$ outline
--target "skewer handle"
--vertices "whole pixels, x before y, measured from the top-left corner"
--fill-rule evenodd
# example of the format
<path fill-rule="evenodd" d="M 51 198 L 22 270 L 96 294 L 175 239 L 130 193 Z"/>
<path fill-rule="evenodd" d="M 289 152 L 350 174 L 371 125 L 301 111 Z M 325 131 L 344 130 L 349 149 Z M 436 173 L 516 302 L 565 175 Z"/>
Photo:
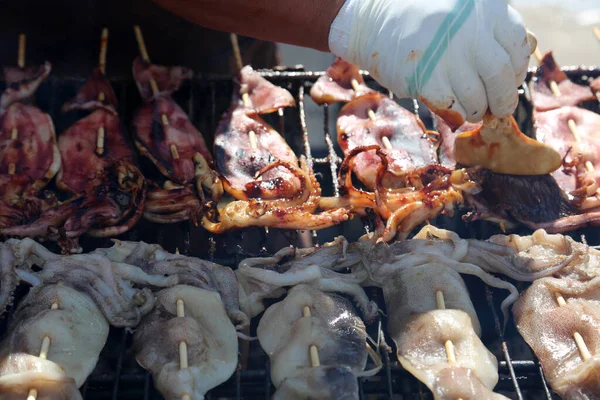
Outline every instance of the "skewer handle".
<path fill-rule="evenodd" d="M 230 39 L 232 46 L 235 61 L 237 69 L 240 70 L 243 68 L 243 62 L 237 36 L 235 33 L 230 33 Z"/>
<path fill-rule="evenodd" d="M 140 27 L 136 24 L 134 27 L 134 32 L 142 60 L 147 63 L 151 63 L 149 56 L 143 37 Z"/>
<path fill-rule="evenodd" d="M 21 34 L 19 35 L 18 44 L 18 58 L 17 63 L 20 68 L 24 68 L 25 66 L 25 62 L 26 40 L 26 36 L 25 34 Z"/>
<path fill-rule="evenodd" d="M 107 27 L 102 29 L 101 38 L 100 48 L 99 59 L 99 67 L 103 75 L 106 73 L 106 57 L 107 53 L 108 37 L 108 31 Z"/>
<path fill-rule="evenodd" d="M 351 86 L 354 91 L 358 92 L 360 88 L 359 85 L 358 81 L 354 78 L 352 78 L 350 84 L 351 82 Z"/>

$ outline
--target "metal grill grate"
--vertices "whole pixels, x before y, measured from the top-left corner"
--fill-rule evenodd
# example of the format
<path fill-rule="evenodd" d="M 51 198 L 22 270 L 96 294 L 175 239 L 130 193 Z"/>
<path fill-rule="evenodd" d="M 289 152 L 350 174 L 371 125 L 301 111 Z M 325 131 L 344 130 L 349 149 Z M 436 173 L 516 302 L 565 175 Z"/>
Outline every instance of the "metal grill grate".
<path fill-rule="evenodd" d="M 367 221 L 356 220 L 319 232 L 300 233 L 277 230 L 252 229 L 214 236 L 188 223 L 160 226 L 142 221 L 131 231 L 124 235 L 123 239 L 159 243 L 171 252 L 178 248 L 182 253 L 197 256 L 235 268 L 241 259 L 247 256 L 271 253 L 286 245 L 304 246 L 325 242 L 340 234 L 352 241 L 361 235 L 368 225 Z M 496 391 L 515 399 L 553 399 L 537 361 L 512 324 L 503 333 L 499 313 L 499 304 L 506 294 L 489 288 L 476 279 L 465 277 L 477 313 L 481 320 L 483 342 L 498 359 L 500 378 Z M 266 118 L 285 138 L 297 154 L 304 154 L 315 169 L 325 195 L 340 195 L 336 169 L 341 161 L 333 136 L 329 131 L 330 121 L 337 117 L 336 106 L 322 107 L 324 147 L 317 151 L 310 142 L 306 120 L 305 101 L 311 101 L 308 95 L 309 86 L 324 73 L 298 70 L 269 71 L 260 73 L 275 83 L 290 90 L 297 100 L 298 107 Z M 85 399 L 162 399 L 153 387 L 150 374 L 137 365 L 130 350 L 132 335 L 124 330 L 112 329 L 97 366 L 81 390 Z M 232 88 L 230 77 L 218 76 L 195 77 L 174 95 L 176 101 L 187 110 L 192 121 L 204 135 L 209 146 L 221 115 L 228 106 Z M 232 378 L 207 394 L 206 399 L 269 399 L 274 390 L 270 381 L 269 362 L 257 341 L 240 346 L 242 354 L 241 365 Z M 400 367 L 394 354 L 382 353 L 384 367 L 375 377 L 358 379 L 361 399 L 381 398 L 400 399 L 431 399 L 432 396 L 424 386 Z M 62 115 L 59 111 L 61 104 L 73 95 L 83 82 L 81 78 L 59 78 L 53 77 L 39 89 L 37 101 L 38 106 L 52 115 L 58 134 L 81 116 L 76 114 Z M 126 79 L 113 79 L 114 88 L 120 99 L 120 113 L 127 128 L 140 101 L 134 83 Z M 497 232 L 497 228 L 481 222 L 466 227 L 459 218 L 452 219 L 440 217 L 436 223 L 454 230 L 464 237 L 485 237 Z M 599 74 L 598 69 L 566 69 L 572 80 L 581 81 Z M 523 100 L 518 110 L 518 120 L 530 133 L 531 111 Z M 111 244 L 106 240 L 82 238 L 84 251 Z M 384 317 L 368 328 L 371 337 L 376 337 L 386 322 Z M 146 160 L 140 160 L 144 174 L 150 178 L 158 172 Z M 367 293 L 385 309 L 381 292 L 370 288 Z M 0 327 L 3 333 L 11 320 L 12 307 Z M 367 81 L 373 88 L 382 89 L 367 77 Z M 406 108 L 415 107 L 416 103 L 406 102 Z M 431 128 L 431 122 L 425 114 L 424 121 Z M 250 332 L 255 333 L 257 317 Z M 591 243 L 599 238 L 594 234 Z"/>

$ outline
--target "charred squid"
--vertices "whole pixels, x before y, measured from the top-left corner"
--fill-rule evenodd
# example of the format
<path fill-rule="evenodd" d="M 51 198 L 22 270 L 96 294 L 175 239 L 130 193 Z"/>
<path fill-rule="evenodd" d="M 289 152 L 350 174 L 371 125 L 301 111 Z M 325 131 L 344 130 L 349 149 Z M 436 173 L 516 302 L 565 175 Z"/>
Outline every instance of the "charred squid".
<path fill-rule="evenodd" d="M 281 135 L 258 115 L 295 105 L 293 97 L 288 91 L 272 84 L 262 77 L 250 67 L 243 67 L 235 81 L 232 105 L 222 118 L 215 136 L 215 166 L 222 179 L 224 188 L 235 200 L 224 207 L 211 209 L 202 220 L 202 225 L 211 232 L 219 233 L 232 229 L 253 226 L 296 229 L 321 229 L 348 219 L 348 211 L 341 209 L 317 213 L 321 191 L 310 165 L 303 159 L 299 168 L 298 159 Z"/>

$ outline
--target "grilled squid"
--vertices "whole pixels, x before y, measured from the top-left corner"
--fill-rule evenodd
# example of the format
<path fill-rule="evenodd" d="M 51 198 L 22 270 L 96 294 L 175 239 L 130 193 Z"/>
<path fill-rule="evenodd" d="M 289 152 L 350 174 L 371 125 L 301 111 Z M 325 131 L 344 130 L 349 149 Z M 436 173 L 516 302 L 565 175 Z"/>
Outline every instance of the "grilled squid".
<path fill-rule="evenodd" d="M 47 77 L 51 69 L 51 65 L 47 62 L 41 66 L 4 68 L 4 72 L 7 88 L 2 94 L 0 100 L 0 215 L 0 229 L 23 224 L 42 215 L 45 209 L 52 207 L 56 202 L 52 196 L 44 196 L 42 191 L 60 169 L 61 161 L 52 120 L 49 115 L 32 105 L 27 104 L 38 88 Z"/>
<path fill-rule="evenodd" d="M 181 67 L 167 67 L 151 65 L 137 58 L 133 65 L 134 77 L 141 95 L 145 102 L 134 117 L 134 142 L 141 155 L 149 159 L 158 169 L 164 178 L 161 186 L 158 182 L 153 183 L 148 195 L 148 199 L 144 212 L 144 218 L 159 223 L 172 223 L 187 220 L 197 223 L 203 211 L 203 203 L 207 200 L 219 200 L 222 194 L 222 184 L 213 170 L 213 160 L 201 134 L 194 126 L 185 113 L 170 96 L 172 92 L 176 91 L 184 80 L 189 79 L 193 73 L 188 69 Z"/>
<path fill-rule="evenodd" d="M 268 308 L 261 319 L 257 329 L 257 335 L 262 347 L 269 356 L 271 363 L 271 379 L 277 390 L 274 395 L 273 399 L 303 399 L 308 398 L 331 399 L 358 399 L 358 391 L 357 376 L 373 375 L 378 369 L 364 372 L 368 355 L 365 326 L 354 310 L 349 301 L 333 293 L 327 293 L 306 284 L 300 284 L 291 289 L 285 299 Z M 321 365 L 315 365 L 314 356 L 309 356 L 314 350 L 309 350 L 311 346 L 315 346 Z"/>

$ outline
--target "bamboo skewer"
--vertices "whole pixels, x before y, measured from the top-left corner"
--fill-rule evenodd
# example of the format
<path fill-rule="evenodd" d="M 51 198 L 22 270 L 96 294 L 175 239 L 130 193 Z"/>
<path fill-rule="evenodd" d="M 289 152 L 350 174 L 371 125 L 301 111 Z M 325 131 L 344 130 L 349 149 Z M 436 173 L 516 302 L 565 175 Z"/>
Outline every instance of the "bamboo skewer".
<path fill-rule="evenodd" d="M 106 53 L 108 46 L 108 28 L 102 28 L 102 32 L 100 35 L 100 55 L 98 58 L 98 66 L 103 75 L 106 74 Z M 105 129 L 102 125 L 98 130 L 96 137 L 96 154 L 100 155 L 104 154 L 104 143 Z M 106 97 L 103 91 L 98 94 L 98 100 L 103 102 Z"/>
<path fill-rule="evenodd" d="M 312 367 L 316 367 L 320 366 L 320 361 L 319 356 L 318 349 L 314 344 L 309 346 L 309 353 L 311 364 Z M 307 317 L 305 318 L 311 317 L 311 313 L 310 308 L 309 306 L 304 306 L 303 311 L 303 317 Z"/>
<path fill-rule="evenodd" d="M 179 344 L 179 353 L 180 369 L 185 369 L 189 367 L 188 360 L 187 344 L 183 339 Z M 186 316 L 185 315 L 184 303 L 183 299 L 178 299 L 176 302 L 176 314 L 178 318 L 182 318 Z M 181 400 L 191 400 L 190 394 L 184 393 Z M 176 248 L 175 254 L 180 255 L 179 248 Z"/>
<path fill-rule="evenodd" d="M 573 119 L 569 119 L 567 122 L 569 129 L 577 143 L 581 143 L 581 138 L 576 124 Z M 549 82 L 550 88 L 554 96 L 558 97 L 562 95 L 556 81 L 553 80 Z M 594 172 L 595 168 L 590 161 L 586 161 L 585 166 L 588 172 Z M 535 51 L 535 55 L 539 64 L 543 57 L 538 46 Z"/>
<path fill-rule="evenodd" d="M 179 357 L 180 369 L 184 369 L 188 368 L 188 359 L 187 344 L 183 339 L 179 344 Z M 179 319 L 185 317 L 184 302 L 182 299 L 178 299 L 176 303 L 176 314 Z M 181 400 L 191 400 L 190 394 L 184 393 Z"/>
<path fill-rule="evenodd" d="M 108 31 L 107 27 L 102 29 L 101 38 L 101 44 L 99 58 L 99 67 L 103 75 L 106 73 L 106 57 L 107 53 L 108 35 Z"/>
<path fill-rule="evenodd" d="M 241 93 L 243 103 L 245 108 L 251 108 L 251 104 L 250 100 L 249 95 L 247 92 L 247 89 L 244 84 L 240 90 L 240 95 Z M 248 134 L 249 135 L 249 139 L 250 145 L 252 150 L 256 150 L 258 146 L 258 142 L 257 140 L 256 133 L 255 132 L 251 130 Z"/>
<path fill-rule="evenodd" d="M 573 337 L 575 341 L 581 356 L 584 362 L 585 361 L 591 358 L 591 354 L 582 336 L 578 332 L 574 332 Z M 564 307 L 567 303 L 563 296 L 559 293 L 556 293 L 555 296 L 559 307 Z"/>
<path fill-rule="evenodd" d="M 358 92 L 360 89 L 358 81 L 354 78 L 351 79 L 351 83 L 352 89 L 356 92 Z M 374 112 L 372 109 L 368 109 L 367 112 L 368 115 L 371 120 L 374 121 L 376 117 Z"/>
<path fill-rule="evenodd" d="M 230 33 L 230 38 L 232 45 L 234 55 L 234 59 L 236 63 L 237 69 L 240 70 L 243 68 L 243 62 L 237 36 L 235 33 Z"/>
<path fill-rule="evenodd" d="M 43 359 L 47 359 L 48 354 L 51 341 L 50 337 L 47 335 L 43 337 L 40 352 L 39 357 Z M 38 395 L 37 389 L 33 388 L 29 390 L 27 400 L 36 400 Z M 57 310 L 59 307 L 58 303 L 53 303 L 50 310 Z"/>
<path fill-rule="evenodd" d="M 101 37 L 99 57 L 99 68 L 103 76 L 106 72 L 106 60 L 108 40 L 108 28 L 103 28 L 101 33 Z M 102 126 L 98 128 L 97 135 L 96 152 L 99 156 L 104 154 L 105 128 Z M 105 100 L 105 93 L 101 91 L 98 95 L 98 100 L 102 102 Z"/>
<path fill-rule="evenodd" d="M 17 65 L 21 68 L 25 67 L 26 43 L 26 34 L 19 34 L 18 41 L 18 50 Z M 9 175 L 14 175 L 16 172 L 16 163 L 9 163 L 8 170 Z M 19 135 L 18 128 L 14 127 L 11 132 L 11 140 L 17 140 Z"/>
<path fill-rule="evenodd" d="M 143 37 L 140 27 L 136 24 L 134 27 L 134 32 L 142 60 L 147 64 L 151 64 L 149 56 Z M 153 95 L 157 95 L 159 93 L 159 89 L 156 81 L 151 77 L 149 81 Z M 179 156 L 178 150 L 176 144 L 171 144 L 170 148 L 173 159 L 178 160 Z M 161 121 L 165 130 L 169 123 L 168 118 L 166 114 L 161 114 Z"/>
<path fill-rule="evenodd" d="M 240 70 L 243 68 L 243 62 L 236 33 L 231 33 L 230 38 L 234 55 L 234 57 L 237 69 Z M 252 104 L 251 103 L 250 98 L 246 85 L 242 85 L 240 92 L 242 99 L 244 107 L 251 108 Z M 258 146 L 258 143 L 255 131 L 251 131 L 248 133 L 250 146 L 252 150 L 256 150 Z"/>
<path fill-rule="evenodd" d="M 102 125 L 98 129 L 97 134 L 96 153 L 99 155 L 103 155 L 104 153 L 105 130 L 105 129 Z"/>
<path fill-rule="evenodd" d="M 388 149 L 388 150 L 393 148 L 391 143 L 387 136 L 383 136 L 382 139 L 381 139 L 385 148 Z"/>
<path fill-rule="evenodd" d="M 454 346 L 452 340 L 447 340 L 445 343 L 445 348 L 449 364 L 456 364 L 456 356 Z M 446 309 L 445 301 L 443 292 L 439 289 L 436 293 L 436 304 L 438 309 L 442 310 Z M 461 398 L 456 400 L 462 400 Z"/>

